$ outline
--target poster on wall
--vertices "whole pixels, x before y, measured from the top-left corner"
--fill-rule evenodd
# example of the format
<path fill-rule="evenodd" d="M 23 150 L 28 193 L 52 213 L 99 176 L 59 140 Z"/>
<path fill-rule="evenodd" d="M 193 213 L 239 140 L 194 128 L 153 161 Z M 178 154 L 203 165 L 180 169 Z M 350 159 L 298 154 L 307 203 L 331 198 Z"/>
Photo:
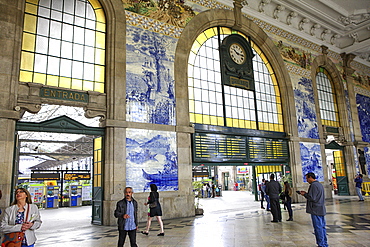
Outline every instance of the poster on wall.
<path fill-rule="evenodd" d="M 136 129 L 132 129 L 128 128 L 126 138 L 126 181 L 127 185 L 133 188 L 135 192 L 145 192 L 150 191 L 150 184 L 155 183 L 157 186 L 159 191 L 173 191 L 178 190 L 178 170 L 176 140 L 176 132 Z"/>

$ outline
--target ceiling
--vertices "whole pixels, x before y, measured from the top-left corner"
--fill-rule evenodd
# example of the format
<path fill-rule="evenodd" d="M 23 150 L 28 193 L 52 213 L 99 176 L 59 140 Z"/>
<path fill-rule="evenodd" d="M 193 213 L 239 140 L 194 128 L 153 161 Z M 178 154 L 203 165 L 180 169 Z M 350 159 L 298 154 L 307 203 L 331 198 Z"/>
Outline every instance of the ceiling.
<path fill-rule="evenodd" d="M 318 44 L 324 45 L 334 52 L 352 54 L 356 55 L 355 60 L 370 67 L 370 0 L 237 0 L 243 4 L 242 12 L 246 14 L 264 21 L 287 31 L 300 37 Z M 233 6 L 233 0 L 217 0 L 220 2 L 231 7 Z"/>

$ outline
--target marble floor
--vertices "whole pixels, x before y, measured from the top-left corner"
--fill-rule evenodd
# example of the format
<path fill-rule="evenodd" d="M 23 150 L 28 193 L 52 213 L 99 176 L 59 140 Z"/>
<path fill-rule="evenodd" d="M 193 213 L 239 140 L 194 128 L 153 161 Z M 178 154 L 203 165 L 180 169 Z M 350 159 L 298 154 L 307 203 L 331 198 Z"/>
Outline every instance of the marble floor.
<path fill-rule="evenodd" d="M 185 247 L 226 247 L 263 246 L 267 247 L 278 246 L 288 247 L 292 246 L 307 247 L 316 246 L 310 216 L 305 213 L 305 203 L 293 204 L 294 221 L 285 221 L 288 217 L 287 212 L 282 208 L 283 221 L 279 223 L 271 223 L 272 218 L 270 212 L 260 208 L 260 202 L 254 201 L 254 196 L 245 191 L 224 191 L 221 197 L 200 199 L 200 203 L 204 209 L 204 215 L 195 217 L 164 220 L 165 230 L 165 237 L 156 236 L 159 231 L 158 223 L 153 220 L 151 230 L 148 236 L 138 233 L 137 242 L 139 247 L 170 247 L 174 246 Z M 43 210 L 41 211 L 43 223 L 42 227 L 36 232 L 38 239 L 35 246 L 40 247 L 62 246 L 73 247 L 96 247 L 117 246 L 117 228 L 113 226 L 96 226 L 90 224 L 91 213 L 91 207 L 86 206 L 77 208 L 66 208 Z M 340 197 L 336 196 L 331 200 L 327 200 L 327 229 L 329 245 L 338 247 L 351 246 L 370 246 L 370 198 L 366 198 L 364 202 L 359 202 L 357 197 L 353 196 Z M 145 222 L 139 224 L 139 230 L 144 230 Z M 128 238 L 124 246 L 129 246 Z"/>

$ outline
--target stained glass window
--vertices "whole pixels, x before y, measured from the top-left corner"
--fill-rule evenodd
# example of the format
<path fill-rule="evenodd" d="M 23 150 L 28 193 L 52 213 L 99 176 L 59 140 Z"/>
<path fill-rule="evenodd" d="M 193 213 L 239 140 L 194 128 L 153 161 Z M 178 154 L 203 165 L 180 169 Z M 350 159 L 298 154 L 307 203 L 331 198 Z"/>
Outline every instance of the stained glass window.
<path fill-rule="evenodd" d="M 44 85 L 88 91 L 104 92 L 105 66 L 105 16 L 100 3 L 96 0 L 26 0 L 23 33 L 20 75 L 20 82 L 29 82 L 40 83 Z"/>
<path fill-rule="evenodd" d="M 318 95 L 322 124 L 325 125 L 335 127 L 339 127 L 338 109 L 336 99 L 336 94 L 331 82 L 331 78 L 327 71 L 324 68 L 320 67 L 317 70 L 316 81 L 317 85 Z"/>
<path fill-rule="evenodd" d="M 259 48 L 254 42 L 249 40 L 254 53 L 253 63 L 255 84 L 255 92 L 244 89 L 222 85 L 221 80 L 219 50 L 219 45 L 225 37 L 231 34 L 238 34 L 246 38 L 242 33 L 223 27 L 215 27 L 207 30 L 200 34 L 193 45 L 189 57 L 188 72 L 189 76 L 188 81 L 189 100 L 190 122 L 197 123 L 233 127 L 284 132 L 283 123 L 280 93 L 277 83 L 276 77 L 272 68 L 265 56 Z"/>

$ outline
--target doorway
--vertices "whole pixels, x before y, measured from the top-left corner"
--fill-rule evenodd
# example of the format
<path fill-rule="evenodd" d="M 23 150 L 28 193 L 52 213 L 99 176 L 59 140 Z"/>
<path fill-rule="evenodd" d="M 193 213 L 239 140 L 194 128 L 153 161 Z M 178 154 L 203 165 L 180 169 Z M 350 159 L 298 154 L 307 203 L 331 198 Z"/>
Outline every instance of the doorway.
<path fill-rule="evenodd" d="M 67 206 L 81 206 L 85 203 L 92 205 L 92 224 L 102 224 L 102 195 L 103 147 L 104 128 L 87 126 L 76 120 L 79 116 L 83 116 L 83 110 L 77 107 L 57 106 L 50 106 L 46 105 L 44 110 L 41 114 L 47 112 L 47 120 L 39 122 L 33 122 L 41 119 L 39 114 L 34 114 L 30 118 L 30 114 L 16 124 L 16 139 L 13 175 L 13 185 L 22 184 L 30 189 L 33 201 L 41 207 L 50 208 L 55 208 Z M 71 110 L 66 111 L 66 108 L 72 108 L 72 112 L 78 115 L 68 114 Z M 53 114 L 50 113 L 50 108 L 54 109 Z M 58 116 L 58 112 L 64 114 Z"/>

